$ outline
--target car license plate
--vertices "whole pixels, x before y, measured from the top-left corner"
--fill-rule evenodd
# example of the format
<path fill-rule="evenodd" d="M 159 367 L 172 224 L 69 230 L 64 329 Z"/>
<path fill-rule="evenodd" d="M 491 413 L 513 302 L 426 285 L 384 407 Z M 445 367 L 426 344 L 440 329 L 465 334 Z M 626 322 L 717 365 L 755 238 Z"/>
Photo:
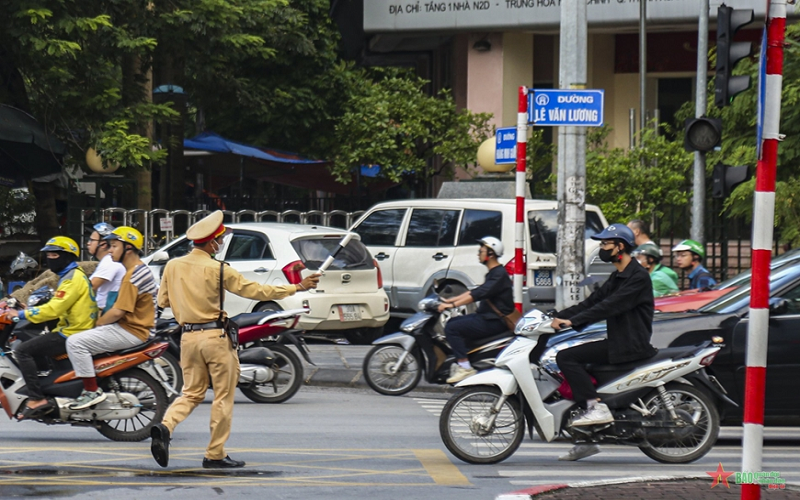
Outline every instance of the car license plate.
<path fill-rule="evenodd" d="M 361 312 L 359 306 L 355 305 L 342 305 L 338 306 L 340 321 L 343 322 L 350 322 L 361 321 Z"/>
<path fill-rule="evenodd" d="M 534 285 L 538 287 L 549 286 L 553 286 L 552 270 L 546 269 L 539 269 L 534 271 Z"/>

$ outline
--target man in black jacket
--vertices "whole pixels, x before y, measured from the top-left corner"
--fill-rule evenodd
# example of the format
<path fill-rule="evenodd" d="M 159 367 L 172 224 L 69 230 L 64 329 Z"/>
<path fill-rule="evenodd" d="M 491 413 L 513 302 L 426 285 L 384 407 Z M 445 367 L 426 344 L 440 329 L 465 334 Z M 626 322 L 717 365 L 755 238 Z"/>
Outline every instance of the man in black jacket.
<path fill-rule="evenodd" d="M 455 297 L 445 299 L 439 307 L 440 313 L 448 308 L 459 307 L 474 302 L 481 301 L 476 313 L 452 318 L 445 325 L 445 335 L 452 348 L 457 364 L 447 383 L 454 384 L 478 372 L 469 363 L 466 340 L 488 337 L 502 333 L 508 330 L 505 322 L 492 308 L 489 301 L 504 315 L 512 313 L 514 309 L 512 283 L 507 272 L 497 259 L 503 255 L 503 244 L 499 239 L 489 236 L 481 239 L 478 254 L 480 262 L 487 266 L 488 270 L 484 283 L 480 286 Z"/>
<path fill-rule="evenodd" d="M 586 368 L 587 363 L 608 364 L 624 363 L 652 357 L 657 351 L 650 343 L 654 310 L 654 302 L 651 279 L 648 272 L 629 255 L 635 246 L 633 231 L 623 224 L 613 224 L 592 238 L 601 241 L 600 258 L 605 262 L 613 263 L 616 269 L 602 286 L 581 303 L 557 313 L 557 318 L 553 319 L 552 326 L 556 329 L 571 327 L 579 331 L 589 325 L 603 320 L 607 321 L 607 340 L 587 343 L 558 352 L 556 361 L 573 392 L 573 399 L 580 404 L 585 404 L 585 411 L 573 419 L 572 426 L 583 426 L 609 423 L 615 421 L 611 411 L 600 399 Z M 576 460 L 599 452 L 597 445 L 578 445 L 562 460 Z"/>

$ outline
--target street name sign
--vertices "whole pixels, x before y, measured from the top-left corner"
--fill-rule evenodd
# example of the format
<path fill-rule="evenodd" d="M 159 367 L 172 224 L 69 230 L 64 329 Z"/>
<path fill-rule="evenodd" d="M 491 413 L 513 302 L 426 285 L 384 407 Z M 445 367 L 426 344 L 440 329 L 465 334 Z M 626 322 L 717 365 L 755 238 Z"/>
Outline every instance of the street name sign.
<path fill-rule="evenodd" d="M 528 123 L 537 126 L 572 126 L 599 127 L 603 125 L 603 112 L 604 90 L 539 89 L 530 89 L 528 96 Z"/>
<path fill-rule="evenodd" d="M 500 128 L 496 130 L 496 137 L 495 160 L 495 164 L 514 164 L 516 160 L 517 131 L 516 127 L 509 127 L 505 128 Z"/>

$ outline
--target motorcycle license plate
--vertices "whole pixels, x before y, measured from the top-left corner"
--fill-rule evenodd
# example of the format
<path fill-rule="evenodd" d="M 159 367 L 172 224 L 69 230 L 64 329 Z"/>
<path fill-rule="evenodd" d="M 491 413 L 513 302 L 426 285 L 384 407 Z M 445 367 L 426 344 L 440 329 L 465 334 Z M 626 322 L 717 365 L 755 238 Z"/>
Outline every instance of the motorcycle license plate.
<path fill-rule="evenodd" d="M 553 286 L 552 270 L 546 269 L 538 269 L 534 271 L 534 286 Z"/>
<path fill-rule="evenodd" d="M 339 305 L 338 308 L 340 320 L 342 322 L 350 322 L 361 321 L 361 312 L 359 306 L 355 305 Z"/>

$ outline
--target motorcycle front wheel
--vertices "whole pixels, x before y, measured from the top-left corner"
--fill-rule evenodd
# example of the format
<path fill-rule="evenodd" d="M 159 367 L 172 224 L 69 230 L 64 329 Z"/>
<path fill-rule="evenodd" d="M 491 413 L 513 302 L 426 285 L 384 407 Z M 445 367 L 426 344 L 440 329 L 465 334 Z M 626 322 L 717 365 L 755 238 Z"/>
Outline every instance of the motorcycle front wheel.
<path fill-rule="evenodd" d="M 476 386 L 466 389 L 454 395 L 445 405 L 440 417 L 439 428 L 442 439 L 448 450 L 459 459 L 472 464 L 492 464 L 500 462 L 511 456 L 519 447 L 524 437 L 524 418 L 516 399 L 510 398 L 505 400 L 491 423 L 492 411 L 501 397 L 501 393 L 496 387 Z"/>
<path fill-rule="evenodd" d="M 405 349 L 399 345 L 385 344 L 374 346 L 365 356 L 363 364 L 363 375 L 368 385 L 377 392 L 384 395 L 397 396 L 408 393 L 418 385 L 422 374 L 422 365 L 413 352 L 409 352 L 403 360 L 402 365 L 398 367 L 398 362 Z"/>
<path fill-rule="evenodd" d="M 180 363 L 177 358 L 168 352 L 164 352 L 161 356 L 151 361 L 161 369 L 166 377 L 166 382 L 174 392 L 168 392 L 168 399 L 170 403 L 176 399 L 180 394 L 183 388 L 184 380 Z"/>
<path fill-rule="evenodd" d="M 670 428 L 672 436 L 668 438 L 660 438 L 646 446 L 640 446 L 640 450 L 649 457 L 661 463 L 688 463 L 698 460 L 708 453 L 716 442 L 720 428 L 719 415 L 713 400 L 704 392 L 691 385 L 680 383 L 670 383 L 665 386 L 667 396 L 671 401 L 678 415 L 688 425 L 684 427 Z M 664 411 L 666 407 L 659 392 L 654 390 L 644 398 L 645 409 Z"/>
<path fill-rule="evenodd" d="M 273 369 L 273 379 L 263 383 L 255 383 L 239 387 L 244 395 L 252 401 L 257 403 L 272 404 L 282 403 L 295 395 L 301 386 L 303 378 L 303 365 L 298 356 L 288 346 L 277 344 L 264 345 L 277 356 L 277 364 Z"/>
<path fill-rule="evenodd" d="M 111 376 L 118 385 L 120 392 L 130 393 L 137 397 L 141 406 L 138 414 L 129 419 L 109 420 L 99 422 L 98 431 L 104 436 L 114 441 L 129 442 L 135 442 L 142 441 L 150 437 L 151 428 L 156 424 L 161 422 L 169 404 L 166 392 L 162 385 L 151 376 L 143 370 L 134 368 Z M 112 391 L 109 380 L 102 379 L 103 390 L 107 392 Z"/>

